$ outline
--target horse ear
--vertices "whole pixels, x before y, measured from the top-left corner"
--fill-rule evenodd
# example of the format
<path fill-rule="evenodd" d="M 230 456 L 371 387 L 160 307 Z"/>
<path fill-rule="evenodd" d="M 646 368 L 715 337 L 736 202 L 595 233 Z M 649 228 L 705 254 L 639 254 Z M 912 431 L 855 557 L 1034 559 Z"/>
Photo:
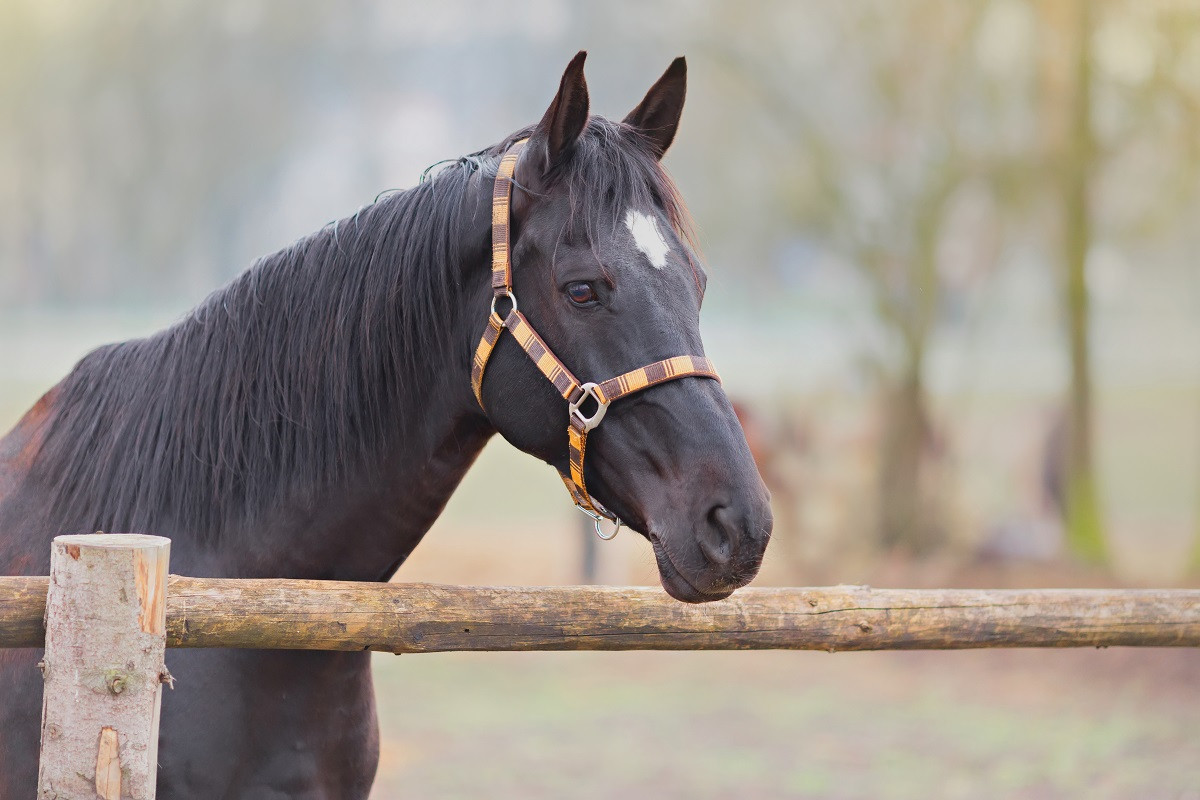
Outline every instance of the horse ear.
<path fill-rule="evenodd" d="M 543 146 L 545 161 L 542 168 L 547 171 L 558 165 L 569 156 L 576 141 L 586 125 L 589 114 L 589 97 L 583 69 L 587 51 L 579 51 L 565 69 L 557 94 L 531 136 L 531 144 L 537 143 Z"/>
<path fill-rule="evenodd" d="M 678 56 L 670 65 L 665 72 L 651 88 L 638 106 L 626 116 L 623 122 L 641 133 L 656 156 L 661 159 L 675 138 L 683 108 L 686 91 L 686 59 Z"/>

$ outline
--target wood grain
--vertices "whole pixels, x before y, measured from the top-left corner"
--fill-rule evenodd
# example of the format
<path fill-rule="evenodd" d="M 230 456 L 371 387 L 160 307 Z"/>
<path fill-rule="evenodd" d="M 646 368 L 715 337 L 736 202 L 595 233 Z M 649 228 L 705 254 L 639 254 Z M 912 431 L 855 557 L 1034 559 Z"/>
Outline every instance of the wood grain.
<path fill-rule="evenodd" d="M 105 726 L 101 730 L 97 753 L 95 772 L 95 788 L 96 794 L 100 800 L 121 800 L 121 768 L 118 733 L 113 727 Z"/>
<path fill-rule="evenodd" d="M 205 579 L 170 576 L 167 603 L 167 646 L 279 649 L 368 650 L 407 653 L 471 650 L 802 649 L 823 650 L 948 649 L 1007 647 L 1200 646 L 1200 590 L 912 590 L 843 586 L 821 588 L 743 589 L 727 600 L 703 605 L 680 604 L 656 588 L 594 587 L 485 587 L 252 579 Z M 0 646 L 36 646 L 44 600 L 36 595 L 47 579 L 0 578 Z"/>
<path fill-rule="evenodd" d="M 45 576 L 0 576 L 0 648 L 42 647 L 44 643 L 44 617 L 49 578 Z"/>

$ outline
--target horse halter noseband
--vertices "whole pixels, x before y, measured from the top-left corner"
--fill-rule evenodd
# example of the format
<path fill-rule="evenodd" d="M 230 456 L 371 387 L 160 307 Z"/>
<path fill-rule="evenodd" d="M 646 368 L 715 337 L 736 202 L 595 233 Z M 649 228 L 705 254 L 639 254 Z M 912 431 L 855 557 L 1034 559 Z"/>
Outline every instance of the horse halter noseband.
<path fill-rule="evenodd" d="M 588 433 L 599 425 L 611 403 L 661 383 L 690 376 L 721 379 L 705 357 L 686 355 L 661 360 L 599 383 L 581 383 L 553 352 L 518 309 L 512 286 L 509 240 L 511 191 L 516 164 L 527 139 L 512 144 L 501 159 L 494 184 L 492 200 L 492 280 L 493 296 L 488 322 L 474 356 L 471 380 L 476 399 L 483 409 L 482 388 L 485 370 L 492 352 L 505 329 L 511 332 L 515 340 L 568 404 L 568 433 L 569 471 L 560 475 L 576 506 L 593 520 L 597 535 L 604 539 L 612 539 L 621 528 L 621 520 L 589 495 L 585 484 L 584 463 Z M 506 298 L 511 306 L 503 318 L 497 310 L 497 301 Z M 616 526 L 608 536 L 601 531 L 600 520 L 609 520 Z M 589 400 L 597 405 L 589 415 L 583 408 Z"/>

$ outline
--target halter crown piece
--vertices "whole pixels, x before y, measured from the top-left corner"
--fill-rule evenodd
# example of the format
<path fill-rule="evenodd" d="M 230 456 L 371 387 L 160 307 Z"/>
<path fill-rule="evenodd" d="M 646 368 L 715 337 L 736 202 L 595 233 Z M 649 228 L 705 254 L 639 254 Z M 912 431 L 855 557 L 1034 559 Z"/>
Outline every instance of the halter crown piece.
<path fill-rule="evenodd" d="M 593 520 L 597 535 L 604 539 L 613 539 L 622 524 L 618 517 L 589 495 L 585 484 L 584 461 L 588 433 L 599 425 L 611 403 L 660 383 L 691 376 L 721 380 L 705 357 L 686 355 L 661 360 L 599 383 L 581 383 L 552 351 L 519 310 L 512 288 L 509 238 L 512 179 L 519 156 L 528 139 L 513 144 L 501 159 L 494 184 L 492 203 L 492 279 L 493 297 L 487 326 L 475 352 L 471 377 L 474 394 L 482 409 L 482 386 L 487 363 L 503 331 L 507 329 L 537 367 L 567 402 L 568 424 L 569 472 L 560 471 L 560 475 L 576 506 Z M 606 536 L 599 527 L 601 520 L 610 520 L 616 527 Z M 510 308 L 504 317 L 496 308 L 500 299 L 509 300 Z M 589 413 L 583 408 L 589 400 L 595 402 L 595 410 Z"/>

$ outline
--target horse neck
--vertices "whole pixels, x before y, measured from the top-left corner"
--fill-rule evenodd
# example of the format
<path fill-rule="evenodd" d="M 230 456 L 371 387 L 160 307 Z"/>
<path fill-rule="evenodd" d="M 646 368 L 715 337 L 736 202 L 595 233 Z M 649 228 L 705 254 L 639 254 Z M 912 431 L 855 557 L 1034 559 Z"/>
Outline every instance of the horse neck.
<path fill-rule="evenodd" d="M 381 580 L 389 578 L 406 559 L 438 517 L 460 481 L 494 431 L 484 417 L 462 403 L 464 387 L 453 386 L 453 378 L 462 378 L 454 370 L 429 391 L 421 423 L 408 426 L 381 463 L 335 485 L 297 486 L 293 497 L 281 503 L 267 530 L 257 529 L 229 539 L 238 542 L 238 570 L 246 574 L 350 580 Z M 229 548 L 220 554 L 228 566 Z M 465 396 L 474 402 L 467 388 Z"/>
<path fill-rule="evenodd" d="M 251 534 L 231 537 L 239 542 L 241 569 L 259 574 L 355 580 L 387 579 L 400 566 L 439 516 L 456 487 L 495 430 L 480 410 L 470 389 L 469 374 L 474 338 L 487 305 L 467 301 L 484 291 L 490 277 L 483 254 L 468 247 L 462 252 L 465 263 L 452 265 L 471 283 L 458 292 L 443 329 L 449 344 L 435 357 L 408 364 L 396 380 L 415 389 L 403 392 L 402 408 L 347 408 L 346 413 L 363 420 L 382 411 L 385 425 L 392 428 L 387 449 L 354 464 L 338 481 L 301 483 L 271 512 L 271 536 L 256 528 Z M 482 231 L 460 231 L 455 234 L 469 241 L 483 241 Z M 491 218 L 478 212 L 468 218 L 486 225 Z"/>
<path fill-rule="evenodd" d="M 416 214 L 445 214 L 455 203 L 430 198 L 428 189 L 390 217 L 385 206 L 348 221 L 320 233 L 261 263 L 211 298 L 180 324 L 156 337 L 102 348 L 84 359 L 60 387 L 51 430 L 39 457 L 43 499 L 53 500 L 43 527 L 56 532 L 143 531 L 174 537 L 173 567 L 192 574 L 367 579 L 384 578 L 400 564 L 428 529 L 493 430 L 476 405 L 468 383 L 473 335 L 487 306 L 471 314 L 468 298 L 483 297 L 489 277 L 483 248 L 490 218 L 485 212 L 460 215 L 478 230 L 462 230 L 445 216 L 418 218 Z M 429 328 L 432 307 L 421 300 L 440 285 L 446 311 Z M 392 305 L 398 286 L 414 294 L 416 305 Z M 404 235 L 424 239 L 423 249 L 405 246 Z M 425 252 L 431 260 L 414 273 Z"/>

